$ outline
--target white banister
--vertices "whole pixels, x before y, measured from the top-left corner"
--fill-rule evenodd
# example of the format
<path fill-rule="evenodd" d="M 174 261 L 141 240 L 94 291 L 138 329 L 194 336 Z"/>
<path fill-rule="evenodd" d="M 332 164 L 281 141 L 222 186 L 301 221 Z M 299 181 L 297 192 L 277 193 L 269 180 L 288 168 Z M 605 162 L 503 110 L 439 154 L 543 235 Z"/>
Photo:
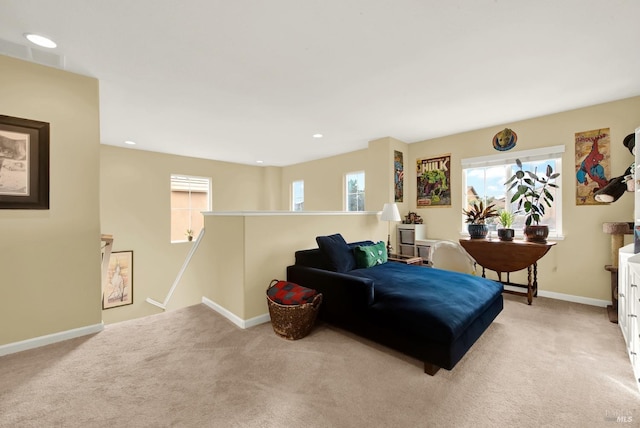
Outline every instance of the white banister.
<path fill-rule="evenodd" d="M 197 249 L 205 233 L 204 227 L 200 232 L 197 238 L 194 242 L 189 252 L 168 293 L 166 297 L 162 303 L 148 297 L 146 300 L 147 302 L 160 308 L 166 311 L 166 306 L 180 281 L 185 271 Z"/>
<path fill-rule="evenodd" d="M 101 276 L 101 293 L 104 293 L 106 283 L 107 283 L 109 263 L 113 245 L 113 235 L 101 234 L 101 242 L 104 242 L 104 246 L 102 248 L 102 253 Z"/>

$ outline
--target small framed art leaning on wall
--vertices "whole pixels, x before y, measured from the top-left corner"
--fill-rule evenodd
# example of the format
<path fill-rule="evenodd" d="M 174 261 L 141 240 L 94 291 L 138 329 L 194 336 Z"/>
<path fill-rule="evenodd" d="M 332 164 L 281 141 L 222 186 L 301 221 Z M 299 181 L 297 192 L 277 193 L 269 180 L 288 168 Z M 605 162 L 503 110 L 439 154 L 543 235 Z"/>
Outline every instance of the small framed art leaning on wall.
<path fill-rule="evenodd" d="M 103 309 L 107 309 L 120 306 L 133 304 L 133 251 L 120 251 L 111 253 L 109 263 L 106 283 L 104 284 L 102 304 Z"/>

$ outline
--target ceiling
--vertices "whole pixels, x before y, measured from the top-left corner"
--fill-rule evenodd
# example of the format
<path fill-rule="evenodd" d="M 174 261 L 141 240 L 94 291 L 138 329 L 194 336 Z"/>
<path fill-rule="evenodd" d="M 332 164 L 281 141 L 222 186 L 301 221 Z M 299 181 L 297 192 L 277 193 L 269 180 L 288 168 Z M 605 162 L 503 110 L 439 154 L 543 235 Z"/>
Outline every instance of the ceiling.
<path fill-rule="evenodd" d="M 27 58 L 100 79 L 101 143 L 123 147 L 125 140 L 134 140 L 138 149 L 241 163 L 284 166 L 365 148 L 369 141 L 390 135 L 408 143 L 640 95 L 640 1 L 630 0 L 289 0 L 0 0 L 0 53 Z M 22 35 L 28 32 L 43 34 L 57 42 L 58 47 L 50 51 L 30 45 Z"/>

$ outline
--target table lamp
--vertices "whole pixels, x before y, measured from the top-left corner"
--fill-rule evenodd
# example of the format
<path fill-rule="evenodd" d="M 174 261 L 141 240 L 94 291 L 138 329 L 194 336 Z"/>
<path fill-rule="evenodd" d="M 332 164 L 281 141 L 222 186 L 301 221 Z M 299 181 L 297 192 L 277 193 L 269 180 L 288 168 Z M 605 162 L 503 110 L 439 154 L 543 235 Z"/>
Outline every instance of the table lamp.
<path fill-rule="evenodd" d="M 397 205 L 394 203 L 385 203 L 382 212 L 380 219 L 383 221 L 393 222 L 391 221 L 400 221 L 401 219 L 398 209 Z M 388 223 L 388 229 L 389 229 L 387 245 L 387 252 L 389 256 L 391 254 L 392 248 L 390 242 L 390 223 Z"/>

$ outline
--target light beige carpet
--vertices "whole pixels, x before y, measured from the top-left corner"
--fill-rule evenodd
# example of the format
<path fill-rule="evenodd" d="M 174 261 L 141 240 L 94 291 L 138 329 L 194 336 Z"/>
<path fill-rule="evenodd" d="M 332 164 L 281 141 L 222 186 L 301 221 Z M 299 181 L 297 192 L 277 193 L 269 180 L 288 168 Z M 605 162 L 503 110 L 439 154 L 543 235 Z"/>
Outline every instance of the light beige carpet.
<path fill-rule="evenodd" d="M 441 370 L 433 377 L 424 374 L 421 362 L 323 324 L 317 326 L 311 335 L 299 341 L 287 341 L 276 336 L 269 323 L 243 331 L 203 305 L 107 326 L 102 333 L 0 358 L 0 427 L 449 427 L 614 427 L 619 416 L 633 419 L 621 426 L 640 425 L 640 399 L 618 325 L 609 323 L 604 309 L 541 298 L 528 307 L 520 296 L 505 296 L 505 310 L 452 371 Z"/>

